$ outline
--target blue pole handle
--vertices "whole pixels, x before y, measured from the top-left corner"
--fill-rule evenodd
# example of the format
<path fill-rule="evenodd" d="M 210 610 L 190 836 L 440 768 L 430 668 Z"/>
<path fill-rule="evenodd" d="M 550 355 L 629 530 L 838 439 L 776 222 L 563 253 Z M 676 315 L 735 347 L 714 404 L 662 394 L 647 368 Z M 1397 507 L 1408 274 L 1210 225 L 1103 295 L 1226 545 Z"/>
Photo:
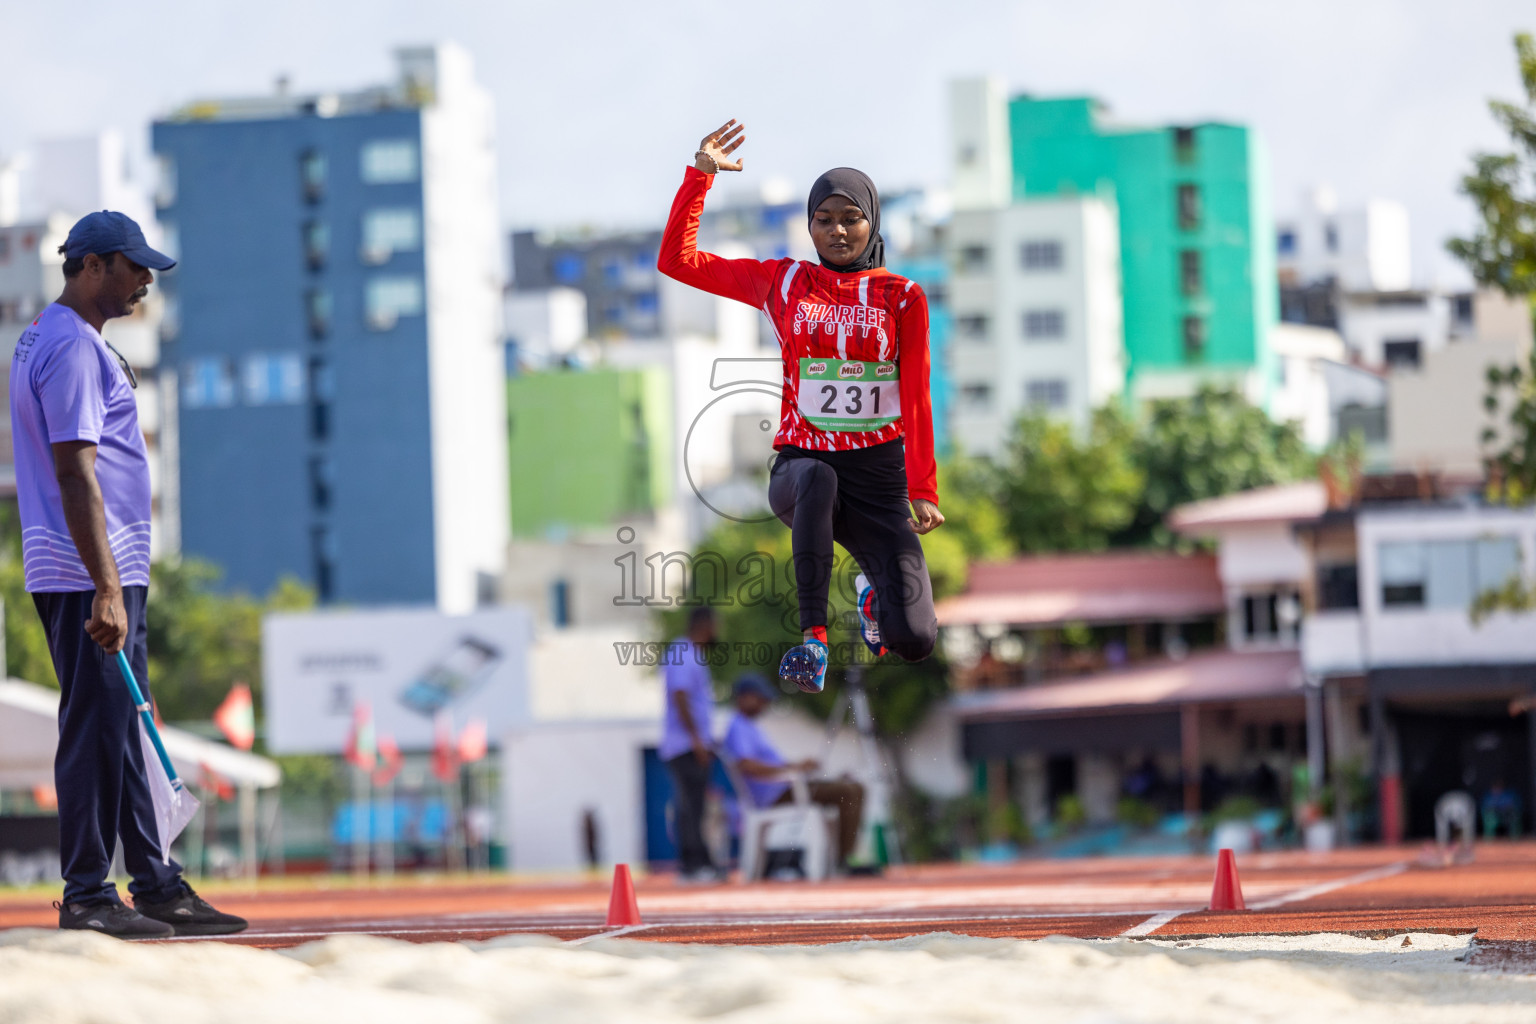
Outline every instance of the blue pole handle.
<path fill-rule="evenodd" d="M 179 789 L 184 787 L 166 751 L 154 721 L 151 706 L 145 699 L 138 685 L 132 668 L 125 652 L 120 650 L 116 656 L 119 667 L 130 691 L 132 699 L 167 775 L 173 786 Z"/>

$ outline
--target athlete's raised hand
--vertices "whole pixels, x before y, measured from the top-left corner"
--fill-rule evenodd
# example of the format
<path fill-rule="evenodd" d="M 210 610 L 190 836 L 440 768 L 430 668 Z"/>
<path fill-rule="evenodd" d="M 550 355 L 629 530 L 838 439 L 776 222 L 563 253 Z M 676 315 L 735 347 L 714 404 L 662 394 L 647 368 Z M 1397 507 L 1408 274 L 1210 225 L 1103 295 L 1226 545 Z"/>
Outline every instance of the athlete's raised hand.
<path fill-rule="evenodd" d="M 920 535 L 930 532 L 945 522 L 945 518 L 936 504 L 925 499 L 918 498 L 911 501 L 913 516 L 908 520 L 914 532 Z"/>
<path fill-rule="evenodd" d="M 716 130 L 704 137 L 695 156 L 695 167 L 703 173 L 712 174 L 718 171 L 742 171 L 743 159 L 729 160 L 730 156 L 745 142 L 744 127 L 733 118 Z"/>

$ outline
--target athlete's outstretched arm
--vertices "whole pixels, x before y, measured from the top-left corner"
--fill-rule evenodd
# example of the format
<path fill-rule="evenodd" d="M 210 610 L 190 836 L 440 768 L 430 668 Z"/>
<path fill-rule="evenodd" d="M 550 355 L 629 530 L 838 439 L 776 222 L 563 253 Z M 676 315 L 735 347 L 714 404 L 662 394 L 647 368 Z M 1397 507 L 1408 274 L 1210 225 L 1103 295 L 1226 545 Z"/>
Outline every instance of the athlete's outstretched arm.
<path fill-rule="evenodd" d="M 897 327 L 900 392 L 909 496 L 913 511 L 912 526 L 916 533 L 925 534 L 943 523 L 944 517 L 938 507 L 930 383 L 929 317 L 926 297 L 921 288 L 913 282 L 908 284 L 897 313 Z"/>
<path fill-rule="evenodd" d="M 741 171 L 743 159 L 729 159 L 745 140 L 744 127 L 733 120 L 704 137 L 673 203 L 660 246 L 658 269 L 664 274 L 687 285 L 757 307 L 764 305 L 771 288 L 776 265 L 749 259 L 726 259 L 697 249 L 697 237 L 705 196 L 717 171 Z"/>

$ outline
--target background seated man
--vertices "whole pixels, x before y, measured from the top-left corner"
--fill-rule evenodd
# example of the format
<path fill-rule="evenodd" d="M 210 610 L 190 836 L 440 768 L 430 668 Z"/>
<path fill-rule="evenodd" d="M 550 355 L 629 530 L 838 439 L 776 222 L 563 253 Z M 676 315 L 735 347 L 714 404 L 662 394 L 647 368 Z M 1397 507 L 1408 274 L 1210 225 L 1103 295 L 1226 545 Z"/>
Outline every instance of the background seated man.
<path fill-rule="evenodd" d="M 728 726 L 722 746 L 724 756 L 732 761 L 740 771 L 757 806 L 763 807 L 792 802 L 791 785 L 782 777 L 785 771 L 812 772 L 820 766 L 813 758 L 788 764 L 759 728 L 756 719 L 771 705 L 775 692 L 761 676 L 747 675 L 737 680 L 733 689 L 735 712 Z M 811 799 L 818 804 L 836 808 L 838 812 L 838 863 L 844 868 L 856 845 L 865 795 L 863 785 L 853 781 L 809 781 L 808 786 Z"/>

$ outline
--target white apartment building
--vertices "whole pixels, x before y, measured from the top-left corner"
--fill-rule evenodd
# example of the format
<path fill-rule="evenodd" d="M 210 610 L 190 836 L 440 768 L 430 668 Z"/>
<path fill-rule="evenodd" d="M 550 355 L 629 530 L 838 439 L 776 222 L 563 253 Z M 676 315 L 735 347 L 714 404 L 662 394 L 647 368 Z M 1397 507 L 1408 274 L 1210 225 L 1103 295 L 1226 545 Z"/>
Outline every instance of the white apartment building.
<path fill-rule="evenodd" d="M 1374 198 L 1355 208 L 1340 211 L 1335 193 L 1329 186 L 1318 186 L 1303 193 L 1296 217 L 1278 225 L 1277 269 L 1282 280 L 1302 286 L 1332 279 L 1345 292 L 1401 291 L 1409 288 L 1411 283 L 1409 214 L 1405 206 L 1394 201 Z"/>
<path fill-rule="evenodd" d="M 1122 395 L 1126 377 L 1117 211 L 1111 199 L 1087 196 L 1021 200 L 1003 208 L 957 210 L 950 224 L 949 254 L 953 274 L 949 296 L 954 319 L 951 371 L 956 393 L 951 431 L 957 448 L 970 454 L 997 454 L 1005 447 L 1018 416 L 1031 409 L 1067 419 L 1078 430 L 1086 430 L 1094 409 Z"/>
<path fill-rule="evenodd" d="M 1536 695 L 1536 634 L 1529 614 L 1496 613 L 1477 623 L 1470 612 L 1478 595 L 1518 577 L 1529 587 L 1536 573 L 1536 514 L 1529 508 L 1494 507 L 1427 477 L 1381 477 L 1358 482 L 1359 494 L 1328 493 L 1319 483 L 1294 484 L 1231 495 L 1178 509 L 1170 521 L 1183 534 L 1216 540 L 1230 610 L 1229 633 L 1235 645 L 1298 645 L 1307 682 L 1309 761 L 1317 779 L 1327 777 L 1348 791 L 1347 778 L 1364 774 L 1373 784 L 1374 798 L 1351 806 L 1342 798 L 1335 803 L 1336 827 L 1393 841 L 1432 834 L 1434 801 L 1450 790 L 1466 790 L 1478 801 L 1500 786 L 1518 795 L 1529 827 L 1536 791 L 1530 756 L 1536 748 L 1536 715 L 1511 702 Z"/>

